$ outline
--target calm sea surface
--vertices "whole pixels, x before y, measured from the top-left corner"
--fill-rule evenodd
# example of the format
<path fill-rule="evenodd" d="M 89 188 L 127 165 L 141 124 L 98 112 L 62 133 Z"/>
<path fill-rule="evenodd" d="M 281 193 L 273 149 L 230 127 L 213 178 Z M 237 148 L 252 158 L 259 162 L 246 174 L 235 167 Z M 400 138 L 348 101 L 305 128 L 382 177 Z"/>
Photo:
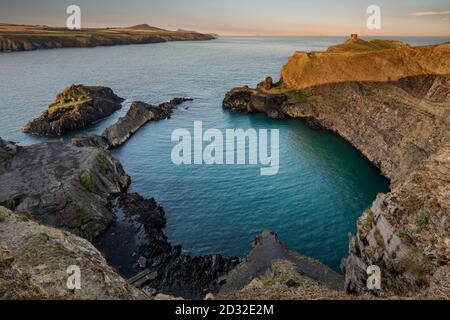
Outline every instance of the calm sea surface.
<path fill-rule="evenodd" d="M 146 125 L 122 147 L 113 151 L 113 155 L 120 160 L 132 178 L 132 190 L 148 197 L 153 197 L 165 208 L 168 221 L 166 232 L 173 243 L 182 244 L 187 253 L 198 254 L 219 253 L 244 257 L 249 250 L 251 240 L 264 229 L 273 230 L 288 245 L 301 253 L 318 259 L 337 270 L 341 259 L 347 252 L 347 233 L 355 231 L 355 223 L 362 211 L 370 205 L 377 193 L 388 190 L 388 183 L 367 160 L 340 138 L 328 132 L 313 131 L 297 120 L 271 120 L 263 115 L 231 114 L 222 110 L 221 105 L 224 95 L 230 88 L 246 84 L 253 86 L 269 74 L 277 79 L 281 67 L 295 50 L 324 50 L 330 45 L 342 42 L 345 38 L 307 37 L 225 37 L 214 41 L 198 42 L 177 42 L 158 44 L 47 50 L 28 52 L 0 54 L 0 137 L 25 145 L 47 140 L 22 134 L 20 128 L 29 120 L 39 115 L 61 89 L 73 83 L 110 86 L 119 96 L 126 98 L 123 109 L 80 134 L 99 133 L 126 112 L 132 100 L 158 103 L 176 96 L 189 96 L 196 99 L 179 108 L 170 119 Z M 172 164 L 170 155 L 174 144 L 170 139 L 173 130 L 179 128 L 192 129 L 195 120 L 202 120 L 204 128 L 280 129 L 280 170 L 276 176 L 260 176 L 259 166 L 211 166 L 201 165 L 179 166 Z M 448 38 L 402 38 L 412 44 L 426 44 L 449 41 Z"/>

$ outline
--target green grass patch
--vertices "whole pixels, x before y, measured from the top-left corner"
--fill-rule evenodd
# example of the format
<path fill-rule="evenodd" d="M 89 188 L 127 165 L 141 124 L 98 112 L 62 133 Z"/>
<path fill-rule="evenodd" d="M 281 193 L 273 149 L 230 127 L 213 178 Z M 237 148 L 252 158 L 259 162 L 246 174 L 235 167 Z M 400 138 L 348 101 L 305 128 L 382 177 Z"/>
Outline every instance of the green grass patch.
<path fill-rule="evenodd" d="M 392 49 L 406 45 L 400 41 L 388 40 L 376 40 L 366 41 L 361 39 L 357 39 L 357 40 L 350 43 L 346 43 L 341 45 L 335 46 L 344 51 L 372 51 L 377 50 Z"/>
<path fill-rule="evenodd" d="M 75 227 L 82 229 L 87 224 L 91 222 L 91 218 L 86 210 L 78 205 L 75 205 L 75 214 L 72 220 L 72 225 Z"/>
<path fill-rule="evenodd" d="M 0 148 L 0 173 L 2 173 L 5 169 L 6 165 L 6 161 L 11 158 L 11 156 L 8 152 L 3 149 Z"/>
<path fill-rule="evenodd" d="M 67 194 L 64 198 L 65 203 L 67 204 L 71 204 L 73 201 L 72 197 L 68 195 Z"/>
<path fill-rule="evenodd" d="M 422 212 L 418 215 L 417 219 L 416 224 L 419 229 L 420 227 L 420 229 L 429 224 L 430 220 L 430 216 L 428 212 Z"/>
<path fill-rule="evenodd" d="M 297 103 L 303 103 L 308 101 L 312 96 L 312 94 L 308 92 L 297 90 L 289 90 L 291 91 L 287 91 L 286 94 L 290 100 L 292 100 Z"/>
<path fill-rule="evenodd" d="M 33 220 L 33 216 L 30 211 L 26 210 L 19 210 L 15 212 L 21 221 L 28 221 Z"/>
<path fill-rule="evenodd" d="M 99 154 L 96 158 L 96 165 L 98 169 L 99 169 L 101 173 L 106 175 L 107 174 L 111 171 L 110 164 L 107 158 L 104 154 Z"/>
<path fill-rule="evenodd" d="M 92 192 L 93 190 L 93 178 L 91 173 L 89 170 L 85 170 L 80 176 L 80 182 L 81 184 L 87 191 Z"/>

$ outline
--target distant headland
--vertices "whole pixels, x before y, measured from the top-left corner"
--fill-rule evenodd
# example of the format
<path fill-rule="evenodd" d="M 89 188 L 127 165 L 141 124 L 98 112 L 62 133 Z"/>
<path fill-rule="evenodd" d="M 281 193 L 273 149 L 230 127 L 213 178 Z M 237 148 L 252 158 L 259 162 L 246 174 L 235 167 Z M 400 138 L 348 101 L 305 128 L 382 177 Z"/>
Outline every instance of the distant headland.
<path fill-rule="evenodd" d="M 0 52 L 24 51 L 40 49 L 46 49 L 76 47 L 88 47 L 136 44 L 158 43 L 170 41 L 178 41 L 211 40 L 215 39 L 214 35 L 182 30 L 172 31 L 150 26 L 147 24 L 141 24 L 129 27 L 95 28 L 86 28 L 78 30 L 72 30 L 62 27 L 36 26 L 30 25 L 17 25 L 0 23 Z"/>

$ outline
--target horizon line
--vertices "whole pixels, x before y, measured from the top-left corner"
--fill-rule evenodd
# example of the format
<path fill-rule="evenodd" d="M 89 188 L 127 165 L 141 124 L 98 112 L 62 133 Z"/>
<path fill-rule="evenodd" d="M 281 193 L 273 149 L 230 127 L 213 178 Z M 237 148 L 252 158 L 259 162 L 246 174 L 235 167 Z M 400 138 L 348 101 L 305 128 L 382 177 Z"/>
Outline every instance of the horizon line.
<path fill-rule="evenodd" d="M 307 37 L 347 37 L 355 33 L 333 35 L 327 34 L 320 34 L 316 35 L 312 34 L 254 34 L 248 33 L 236 34 L 230 33 L 222 34 L 219 32 L 215 32 L 191 30 L 186 29 L 186 31 L 196 32 L 203 34 L 213 34 L 222 37 L 230 36 L 237 37 L 298 37 L 302 36 Z M 146 23 L 138 23 L 132 25 L 124 26 L 126 25 L 104 26 L 96 26 L 81 28 L 79 31 L 90 29 L 97 29 L 120 28 L 129 28 L 138 25 L 146 24 L 150 26 L 163 29 L 163 30 L 175 32 L 178 30 L 185 30 L 181 27 L 173 28 L 168 28 L 160 26 L 156 26 Z M 450 34 L 445 35 L 437 34 L 430 34 L 426 35 L 416 34 L 412 35 L 392 34 L 385 34 L 387 35 L 379 34 L 372 35 L 370 34 L 360 34 L 356 33 L 361 37 L 449 37 L 450 39 Z M 0 25 L 32 26 L 38 27 L 61 28 L 67 29 L 66 25 L 59 25 L 37 24 L 2 22 L 0 20 Z M 78 31 L 76 30 L 69 30 L 72 31 Z"/>

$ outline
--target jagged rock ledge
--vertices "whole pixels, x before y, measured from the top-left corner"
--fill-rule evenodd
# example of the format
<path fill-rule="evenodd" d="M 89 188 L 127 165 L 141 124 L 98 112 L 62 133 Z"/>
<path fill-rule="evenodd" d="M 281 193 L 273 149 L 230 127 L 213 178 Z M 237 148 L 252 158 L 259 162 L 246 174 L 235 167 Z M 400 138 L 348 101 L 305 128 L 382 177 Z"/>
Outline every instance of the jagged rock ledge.
<path fill-rule="evenodd" d="M 338 274 L 318 261 L 302 256 L 286 247 L 279 239 L 276 234 L 272 233 L 271 231 L 265 230 L 253 241 L 251 250 L 246 259 L 223 278 L 225 283 L 221 288 L 219 294 L 224 295 L 240 290 L 250 283 L 254 279 L 267 273 L 270 269 L 275 261 L 288 261 L 296 267 L 296 272 L 334 291 L 344 291 L 344 280 L 343 276 Z"/>
<path fill-rule="evenodd" d="M 73 138 L 73 144 L 77 146 L 94 146 L 109 149 L 118 147 L 124 143 L 145 124 L 150 121 L 154 121 L 169 118 L 175 108 L 179 105 L 187 101 L 192 101 L 192 98 L 174 98 L 169 101 L 162 103 L 157 106 L 138 101 L 133 101 L 126 115 L 118 119 L 116 123 L 105 129 L 101 136 L 95 135 L 84 137 Z"/>
<path fill-rule="evenodd" d="M 70 131 L 84 129 L 94 122 L 109 116 L 122 107 L 121 103 L 125 100 L 115 95 L 110 88 L 98 86 L 86 86 L 79 84 L 65 88 L 39 117 L 28 123 L 22 129 L 23 132 L 37 135 L 52 136 L 60 136 Z"/>

